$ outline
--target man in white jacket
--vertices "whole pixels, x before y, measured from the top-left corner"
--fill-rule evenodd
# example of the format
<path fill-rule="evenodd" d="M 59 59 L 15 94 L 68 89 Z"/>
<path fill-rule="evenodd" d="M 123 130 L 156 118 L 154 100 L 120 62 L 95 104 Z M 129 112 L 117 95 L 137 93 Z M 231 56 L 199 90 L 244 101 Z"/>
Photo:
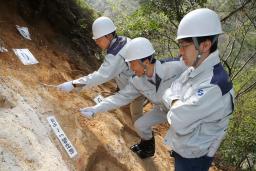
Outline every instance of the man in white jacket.
<path fill-rule="evenodd" d="M 156 60 L 153 55 L 154 55 L 155 51 L 152 45 L 149 40 L 145 38 L 140 37 L 134 39 L 130 41 L 126 48 L 125 55 L 125 61 L 130 63 L 130 65 L 135 74 L 134 76 L 130 78 L 128 85 L 123 89 L 118 92 L 114 95 L 106 98 L 100 103 L 94 106 L 85 108 L 80 110 L 81 114 L 88 118 L 92 117 L 99 112 L 103 112 L 120 107 L 129 103 L 136 98 L 142 95 L 146 97 L 146 98 L 155 105 L 152 110 L 143 114 L 143 116 L 136 120 L 134 124 L 135 129 L 141 138 L 140 143 L 132 146 L 131 149 L 134 152 L 141 158 L 145 158 L 153 156 L 155 151 L 155 144 L 154 137 L 152 131 L 152 126 L 161 123 L 166 122 L 166 110 L 161 102 L 162 96 L 164 92 L 171 84 L 186 68 L 184 64 L 179 58 L 170 60 L 162 61 Z"/>
<path fill-rule="evenodd" d="M 220 62 L 219 53 L 217 49 L 218 35 L 223 33 L 218 15 L 210 9 L 203 8 L 192 11 L 183 17 L 178 28 L 177 37 L 180 47 L 180 53 L 185 64 L 189 67 L 172 85 L 165 93 L 163 97 L 163 101 L 165 105 L 169 110 L 167 117 L 170 126 L 164 142 L 172 149 L 171 155 L 175 160 L 175 171 L 207 171 L 211 164 L 214 155 L 223 139 L 228 126 L 229 119 L 234 108 L 233 100 L 234 94 L 233 87 L 228 75 Z"/>
<path fill-rule="evenodd" d="M 116 28 L 112 20 L 107 17 L 100 17 L 95 20 L 92 26 L 93 38 L 98 46 L 103 50 L 107 50 L 107 54 L 103 62 L 98 70 L 88 75 L 75 80 L 69 81 L 58 85 L 58 89 L 64 91 L 68 92 L 72 91 L 76 87 L 84 87 L 88 88 L 94 86 L 102 84 L 110 80 L 114 79 L 117 83 L 118 89 L 123 89 L 128 83 L 129 79 L 133 74 L 128 65 L 125 61 L 122 55 L 123 50 L 125 46 L 130 40 L 129 38 L 121 36 L 117 36 L 116 32 Z M 141 96 L 135 100 L 131 103 L 130 108 L 132 119 L 134 122 L 139 116 L 143 110 L 143 106 L 144 98 Z"/>

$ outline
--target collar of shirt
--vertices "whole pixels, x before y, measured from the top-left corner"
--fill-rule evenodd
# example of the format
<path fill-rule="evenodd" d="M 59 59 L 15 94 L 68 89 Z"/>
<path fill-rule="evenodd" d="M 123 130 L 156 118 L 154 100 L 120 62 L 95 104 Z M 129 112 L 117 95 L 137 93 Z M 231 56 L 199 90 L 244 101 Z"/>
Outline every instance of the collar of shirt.
<path fill-rule="evenodd" d="M 164 75 L 164 70 L 163 66 L 160 65 L 162 65 L 160 61 L 156 60 L 156 62 L 154 66 L 154 71 L 153 75 L 150 79 L 150 81 L 148 78 L 148 81 L 155 85 L 156 89 L 157 92 L 160 85 L 162 79 Z"/>
<path fill-rule="evenodd" d="M 202 72 L 208 69 L 211 69 L 212 67 L 220 62 L 219 55 L 219 51 L 217 50 L 215 51 L 208 56 L 195 70 L 193 67 L 188 68 L 192 70 L 191 71 L 189 74 L 189 77 L 192 78 L 196 76 Z"/>
<path fill-rule="evenodd" d="M 164 78 L 165 72 L 163 65 L 160 61 L 156 60 L 155 67 L 155 71 L 154 69 L 155 74 L 153 75 L 156 75 L 157 74 L 161 79 Z"/>
<path fill-rule="evenodd" d="M 154 66 L 154 72 L 152 77 L 147 77 L 148 80 L 153 80 L 155 83 L 156 77 L 156 73 L 161 79 L 164 78 L 164 73 L 165 75 L 164 68 L 165 67 L 163 67 L 161 62 L 158 60 L 156 60 L 156 62 Z"/>
<path fill-rule="evenodd" d="M 117 38 L 113 38 L 115 39 L 111 39 L 113 40 L 111 41 L 109 46 L 108 49 L 110 49 L 112 45 L 116 42 Z"/>

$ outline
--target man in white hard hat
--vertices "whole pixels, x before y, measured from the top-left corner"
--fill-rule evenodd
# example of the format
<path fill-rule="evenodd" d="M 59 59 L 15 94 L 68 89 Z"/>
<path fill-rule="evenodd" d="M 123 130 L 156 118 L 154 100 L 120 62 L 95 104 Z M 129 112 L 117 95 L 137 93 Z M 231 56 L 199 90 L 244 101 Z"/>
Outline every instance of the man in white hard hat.
<path fill-rule="evenodd" d="M 133 77 L 131 77 L 127 86 L 114 95 L 106 98 L 100 103 L 94 106 L 85 108 L 80 110 L 81 114 L 89 118 L 93 117 L 96 113 L 100 112 L 104 112 L 125 105 L 129 103 L 136 98 L 142 95 L 146 97 L 148 100 L 154 104 L 154 106 L 152 110 L 148 112 L 144 113 L 144 115 L 135 121 L 134 126 L 138 134 L 141 138 L 140 143 L 136 144 L 131 147 L 131 150 L 137 154 L 141 159 L 153 156 L 155 151 L 155 142 L 154 137 L 152 131 L 152 126 L 160 123 L 167 122 L 166 117 L 166 111 L 164 107 L 161 103 L 162 96 L 164 92 L 171 84 L 186 68 L 184 64 L 180 59 L 161 61 L 155 59 L 154 56 L 155 51 L 152 45 L 149 40 L 145 38 L 140 37 L 131 40 L 126 48 L 124 57 L 126 62 L 129 62 L 131 67 L 135 74 Z"/>
<path fill-rule="evenodd" d="M 116 28 L 114 24 L 110 18 L 106 17 L 98 17 L 94 22 L 92 26 L 93 38 L 98 46 L 103 50 L 107 50 L 107 54 L 105 57 L 103 62 L 98 70 L 88 75 L 75 80 L 69 81 L 58 85 L 58 89 L 64 91 L 68 92 L 72 91 L 76 87 L 84 87 L 88 88 L 94 86 L 102 84 L 112 79 L 116 81 L 118 89 L 123 89 L 127 84 L 129 79 L 133 74 L 128 65 L 125 61 L 122 55 L 122 52 L 125 46 L 130 39 L 126 37 L 121 36 L 117 36 L 116 32 Z M 130 108 L 132 119 L 134 122 L 139 116 L 143 110 L 143 106 L 144 98 L 139 96 L 136 100 L 131 103 Z"/>
<path fill-rule="evenodd" d="M 219 146 L 224 136 L 227 129 L 230 116 L 234 109 L 233 99 L 234 95 L 233 87 L 228 75 L 220 62 L 219 53 L 217 49 L 218 39 L 218 35 L 223 34 L 222 30 L 220 20 L 217 14 L 213 11 L 207 8 L 203 8 L 189 12 L 181 21 L 178 27 L 177 35 L 177 39 L 180 46 L 179 50 L 185 64 L 189 67 L 172 85 L 164 94 L 163 99 L 164 104 L 169 110 L 167 117 L 170 127 L 164 141 L 172 150 L 171 155 L 175 160 L 175 171 L 207 171 L 211 165 L 213 157 Z"/>

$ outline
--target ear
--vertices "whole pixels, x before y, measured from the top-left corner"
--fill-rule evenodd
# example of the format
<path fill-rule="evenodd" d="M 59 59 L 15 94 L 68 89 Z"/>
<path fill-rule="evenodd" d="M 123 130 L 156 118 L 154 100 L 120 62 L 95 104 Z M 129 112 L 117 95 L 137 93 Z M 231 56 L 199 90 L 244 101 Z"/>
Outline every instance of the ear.
<path fill-rule="evenodd" d="M 113 35 L 112 34 L 108 34 L 107 36 L 106 34 L 106 38 L 110 41 L 113 39 Z"/>
<path fill-rule="evenodd" d="M 200 44 L 200 48 L 202 53 L 210 52 L 210 47 L 211 49 L 212 44 L 210 40 L 207 40 L 205 41 Z"/>
<path fill-rule="evenodd" d="M 145 65 L 149 65 L 150 63 L 151 62 L 147 59 L 143 62 Z"/>

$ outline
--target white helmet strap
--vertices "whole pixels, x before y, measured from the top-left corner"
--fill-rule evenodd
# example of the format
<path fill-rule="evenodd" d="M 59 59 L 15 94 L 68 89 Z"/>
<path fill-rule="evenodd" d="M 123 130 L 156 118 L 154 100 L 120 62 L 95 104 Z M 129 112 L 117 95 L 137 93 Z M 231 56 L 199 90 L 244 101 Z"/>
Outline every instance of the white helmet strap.
<path fill-rule="evenodd" d="M 143 66 L 144 70 L 144 74 L 146 74 L 147 70 L 147 66 L 140 60 L 139 61 L 142 66 Z"/>
<path fill-rule="evenodd" d="M 195 46 L 197 54 L 196 56 L 197 56 L 195 60 L 192 65 L 192 66 L 196 67 L 200 58 L 201 58 L 201 53 L 199 49 L 199 43 L 197 38 L 193 37 L 192 38 L 193 42 Z"/>
<path fill-rule="evenodd" d="M 144 74 L 146 74 L 147 70 L 147 66 L 140 60 L 139 60 L 141 64 L 144 68 Z M 151 64 L 154 58 L 154 54 L 152 54 L 149 62 L 151 63 L 149 64 Z"/>
<path fill-rule="evenodd" d="M 194 68 L 196 66 L 198 62 L 201 57 L 201 53 L 199 49 L 199 45 L 200 46 L 197 38 L 196 37 L 192 37 L 193 42 L 195 46 L 197 52 L 197 56 L 194 62 L 193 63 Z M 217 41 L 218 37 L 218 35 L 215 35 L 212 41 L 211 42 L 212 45 Z"/>
<path fill-rule="evenodd" d="M 196 50 L 199 50 L 199 43 L 197 38 L 196 37 L 192 37 L 193 42 L 195 46 Z"/>
<path fill-rule="evenodd" d="M 219 35 L 215 35 L 212 41 L 212 46 L 218 39 Z"/>

